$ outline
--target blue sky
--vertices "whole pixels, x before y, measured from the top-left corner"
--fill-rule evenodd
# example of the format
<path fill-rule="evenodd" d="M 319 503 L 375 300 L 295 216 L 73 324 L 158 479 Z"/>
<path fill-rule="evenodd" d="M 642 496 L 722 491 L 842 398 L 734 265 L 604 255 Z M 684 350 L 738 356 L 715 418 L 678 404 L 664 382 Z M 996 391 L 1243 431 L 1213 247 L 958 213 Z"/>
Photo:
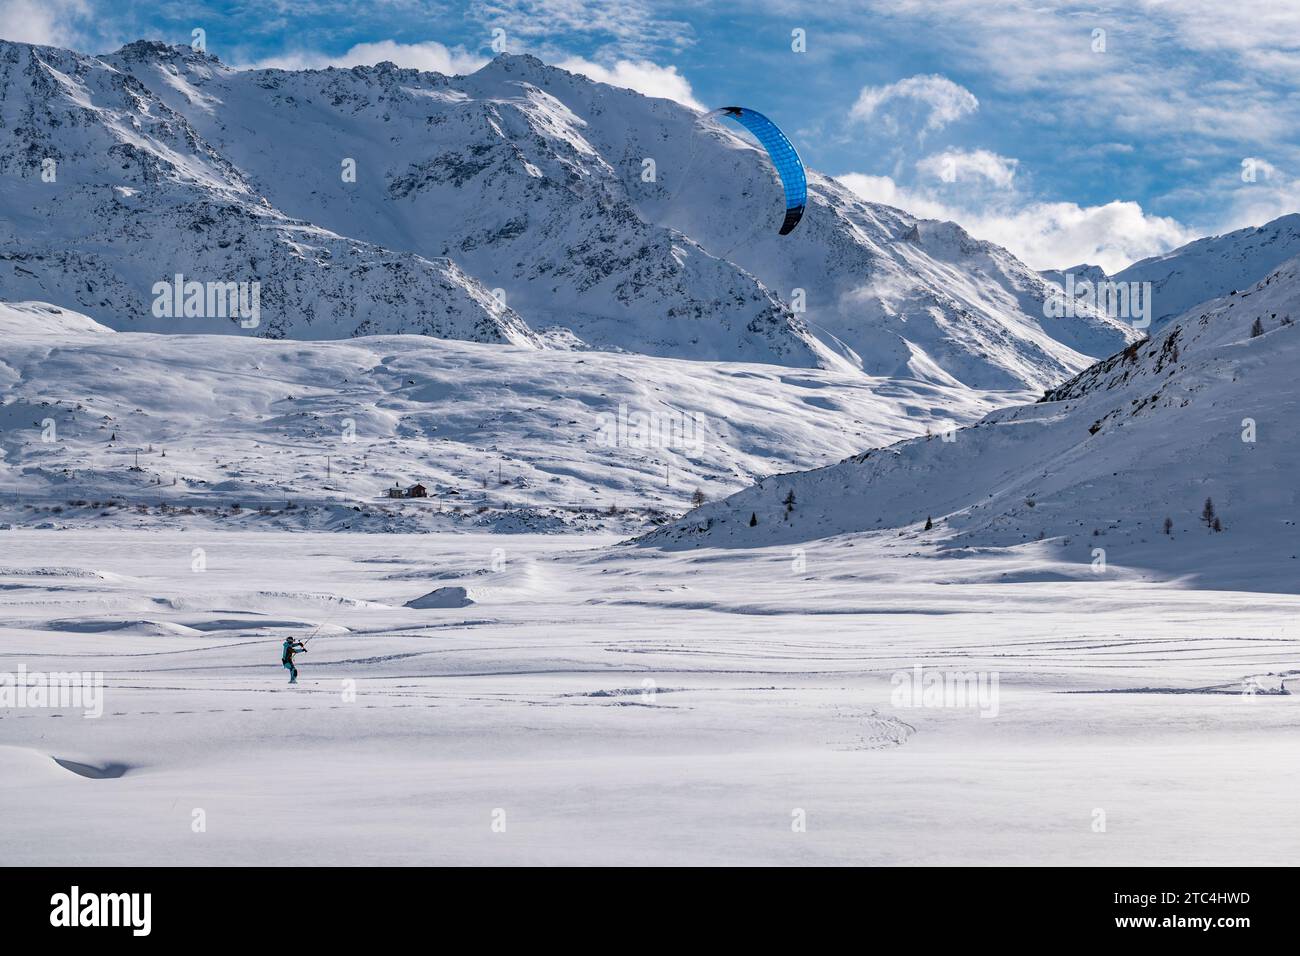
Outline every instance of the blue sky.
<path fill-rule="evenodd" d="M 205 29 L 208 49 L 230 64 L 296 67 L 393 61 L 405 65 L 464 73 L 493 55 L 493 37 L 510 52 L 526 52 L 600 79 L 699 105 L 742 103 L 766 112 L 786 128 L 809 166 L 838 177 L 866 197 L 893 203 L 918 214 L 955 219 L 977 236 L 1001 242 L 1038 268 L 1094 262 L 1112 269 L 1204 234 L 1261 222 L 1300 208 L 1300 186 L 1291 174 L 1300 167 L 1300 5 L 1281 0 L 1139 0 L 1109 4 L 1056 3 L 1051 0 L 764 0 L 730 3 L 563 0 L 381 0 L 367 4 L 327 0 L 242 3 L 78 0 L 0 0 L 0 36 L 103 53 L 140 36 L 187 43 L 195 26 Z M 793 50 L 795 30 L 803 31 L 806 50 Z"/>

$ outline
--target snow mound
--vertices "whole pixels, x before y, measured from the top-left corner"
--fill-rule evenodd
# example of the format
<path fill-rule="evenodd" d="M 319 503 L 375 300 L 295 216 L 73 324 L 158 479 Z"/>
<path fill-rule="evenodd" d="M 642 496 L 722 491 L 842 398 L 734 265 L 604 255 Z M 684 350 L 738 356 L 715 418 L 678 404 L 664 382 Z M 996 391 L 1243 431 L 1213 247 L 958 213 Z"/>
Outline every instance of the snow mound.
<path fill-rule="evenodd" d="M 98 335 L 113 334 L 113 330 L 86 315 L 43 302 L 0 302 L 0 336 L 34 335 L 44 337 L 55 335 Z"/>
<path fill-rule="evenodd" d="M 113 779 L 121 777 L 134 767 L 129 764 L 117 761 L 98 763 L 85 762 L 57 756 L 32 748 L 0 745 L 0 781 L 15 781 L 43 779 L 51 783 L 66 782 L 72 777 L 91 779 Z"/>
<path fill-rule="evenodd" d="M 12 785 L 25 781 L 41 780 L 53 784 L 67 780 L 67 774 L 60 768 L 51 755 L 32 748 L 7 745 L 0 745 L 0 788 L 7 784 Z"/>
<path fill-rule="evenodd" d="M 50 630 L 67 633 L 98 634 L 118 634 L 138 636 L 176 637 L 196 637 L 201 635 L 201 631 L 175 622 L 133 619 L 75 618 L 50 620 L 46 626 Z"/>
<path fill-rule="evenodd" d="M 59 766 L 81 777 L 89 779 L 113 779 L 120 778 L 132 768 L 128 764 L 117 762 L 108 762 L 101 765 L 85 763 L 64 758 L 52 757 L 53 761 Z"/>
<path fill-rule="evenodd" d="M 123 582 L 129 580 L 125 576 L 109 572 L 101 572 L 82 568 L 59 566 L 36 566 L 32 567 L 0 566 L 0 577 L 35 578 L 57 578 L 79 580 L 94 580 Z"/>
<path fill-rule="evenodd" d="M 436 589 L 426 594 L 407 602 L 404 606 L 415 609 L 442 609 L 467 607 L 478 603 L 474 594 L 481 596 L 480 589 L 470 589 L 463 586 L 444 586 Z"/>

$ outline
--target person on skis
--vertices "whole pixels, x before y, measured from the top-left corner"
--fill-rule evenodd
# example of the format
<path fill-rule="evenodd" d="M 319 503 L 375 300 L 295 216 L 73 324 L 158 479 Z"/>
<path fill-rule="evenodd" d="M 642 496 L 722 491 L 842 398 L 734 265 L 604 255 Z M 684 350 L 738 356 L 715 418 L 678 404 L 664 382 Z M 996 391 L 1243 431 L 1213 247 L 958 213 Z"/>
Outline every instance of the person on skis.
<path fill-rule="evenodd" d="M 282 664 L 291 674 L 289 684 L 297 683 L 298 673 L 293 661 L 294 655 L 299 652 L 306 653 L 306 648 L 303 643 L 295 640 L 291 637 L 287 637 L 283 643 Z"/>

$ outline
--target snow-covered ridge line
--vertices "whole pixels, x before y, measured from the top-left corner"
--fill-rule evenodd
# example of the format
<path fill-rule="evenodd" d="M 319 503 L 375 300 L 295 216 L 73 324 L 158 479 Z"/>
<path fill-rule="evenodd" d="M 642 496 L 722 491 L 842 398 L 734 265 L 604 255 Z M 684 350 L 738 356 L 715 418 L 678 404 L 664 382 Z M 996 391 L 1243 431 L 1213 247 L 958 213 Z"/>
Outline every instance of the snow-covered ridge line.
<path fill-rule="evenodd" d="M 1164 323 L 1203 302 L 1245 289 L 1262 279 L 1286 261 L 1300 254 L 1300 213 L 1291 213 L 1257 227 L 1246 227 L 1222 235 L 1203 237 L 1163 254 L 1142 260 L 1108 277 L 1099 267 L 1085 264 L 1066 269 L 1044 271 L 1043 277 L 1060 286 L 1070 282 L 1093 293 L 1101 283 L 1122 287 L 1129 293 L 1140 288 L 1151 310 L 1150 324 L 1158 330 Z"/>
<path fill-rule="evenodd" d="M 947 436 L 911 439 L 810 472 L 772 477 L 721 502 L 706 505 L 645 540 L 662 547 L 757 547 L 888 529 L 911 547 L 932 547 L 959 558 L 973 549 L 1047 543 L 1054 554 L 1073 561 L 1141 567 L 1249 588 L 1296 590 L 1294 564 L 1300 554 L 1300 506 L 1289 479 L 1300 460 L 1294 424 L 1300 405 L 1295 366 L 1300 356 L 1300 259 L 1296 257 L 1247 290 L 1204 304 L 1172 321 L 1152 339 L 1136 343 L 1050 392 L 1037 403 L 1001 409 Z M 1205 499 L 1211 499 L 1217 523 L 1204 517 Z"/>
<path fill-rule="evenodd" d="M 190 49 L 140 41 L 103 57 L 0 41 L 0 114 L 27 119 L 0 127 L 0 169 L 13 178 L 0 195 L 0 280 L 8 296 L 61 303 L 120 330 L 202 332 L 317 339 L 395 332 L 559 348 L 586 348 L 692 359 L 851 369 L 872 375 L 983 389 L 1046 388 L 1137 337 L 1131 327 L 1091 312 L 1067 320 L 1046 318 L 1057 289 L 998 246 L 974 240 L 954 224 L 919 221 L 898 209 L 862 202 L 833 180 L 811 173 L 809 214 L 790 237 L 775 234 L 776 175 L 759 152 L 735 137 L 702 131 L 687 107 L 588 80 L 526 56 L 502 55 L 471 76 L 453 77 L 380 66 L 315 71 L 235 70 Z M 200 282 L 260 282 L 261 322 L 250 328 L 221 315 L 156 316 L 152 288 L 178 274 Z"/>

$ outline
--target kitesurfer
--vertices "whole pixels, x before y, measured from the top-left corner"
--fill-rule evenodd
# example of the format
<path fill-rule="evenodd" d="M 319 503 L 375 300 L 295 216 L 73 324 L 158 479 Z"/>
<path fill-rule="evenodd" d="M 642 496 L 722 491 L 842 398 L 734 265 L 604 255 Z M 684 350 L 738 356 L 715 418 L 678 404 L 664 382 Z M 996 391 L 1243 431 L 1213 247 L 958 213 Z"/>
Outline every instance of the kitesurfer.
<path fill-rule="evenodd" d="M 306 653 L 306 647 L 302 642 L 296 641 L 291 637 L 287 637 L 283 643 L 282 660 L 282 665 L 289 670 L 291 675 L 289 683 L 294 685 L 297 681 L 298 673 L 293 661 L 294 655 L 299 652 Z"/>

